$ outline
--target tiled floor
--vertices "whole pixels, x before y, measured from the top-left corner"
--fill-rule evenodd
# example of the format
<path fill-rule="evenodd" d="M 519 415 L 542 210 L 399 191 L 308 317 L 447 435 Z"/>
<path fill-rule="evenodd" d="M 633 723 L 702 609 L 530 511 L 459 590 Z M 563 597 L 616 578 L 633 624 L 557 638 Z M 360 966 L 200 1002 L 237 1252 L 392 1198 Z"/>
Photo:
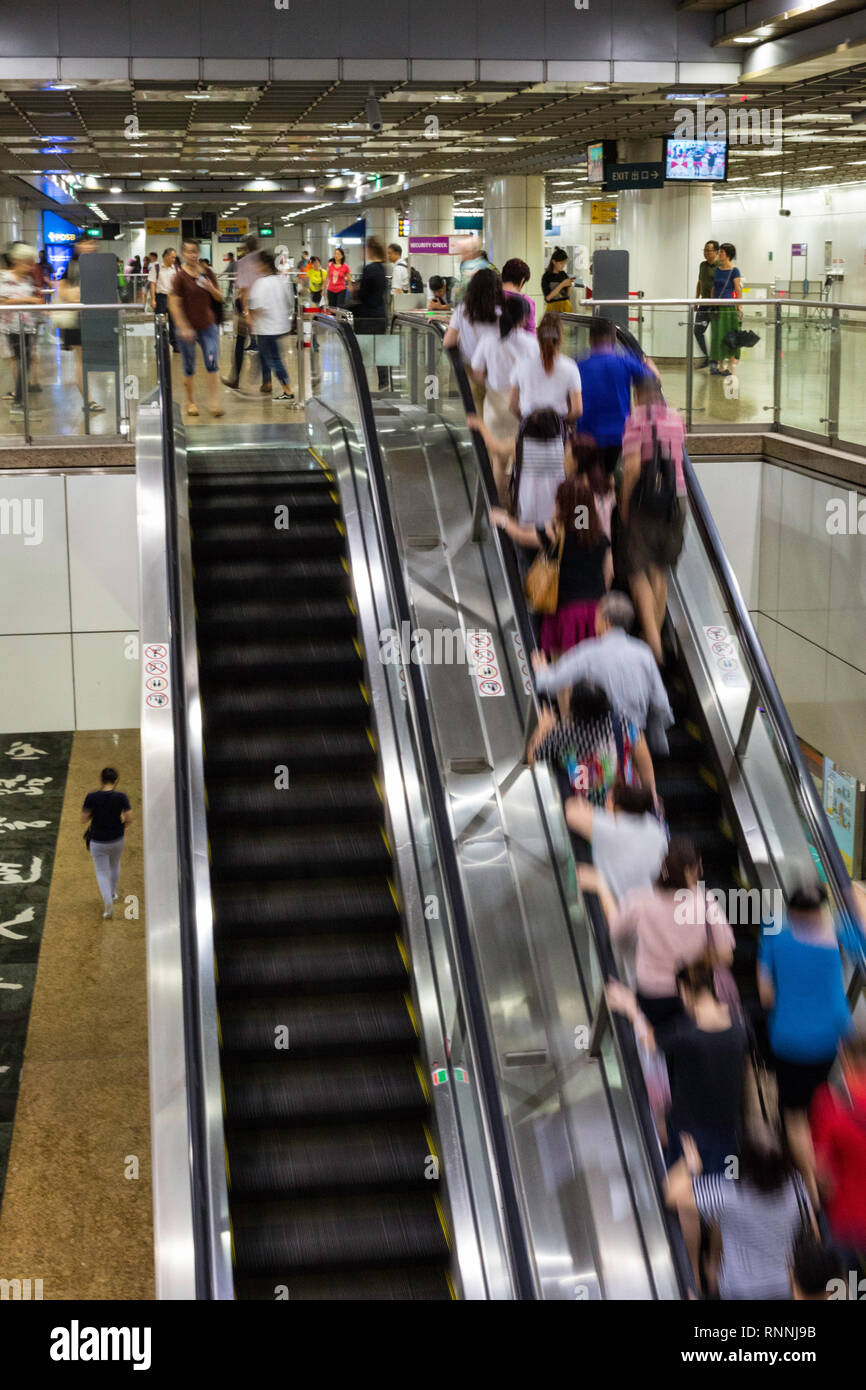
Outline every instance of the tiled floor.
<path fill-rule="evenodd" d="M 97 784 L 98 770 L 109 760 L 121 770 L 121 784 L 137 812 L 141 805 L 139 731 L 127 730 L 116 733 L 75 733 L 32 1007 L 0 1226 L 0 1277 L 42 1278 L 44 1299 L 152 1299 L 154 1294 L 143 881 L 140 815 L 129 830 L 121 868 L 120 897 L 114 920 L 104 922 L 91 859 L 83 846 L 79 817 L 84 795 Z M 122 909 L 133 911 L 132 897 L 139 901 L 139 916 L 127 919 Z"/>

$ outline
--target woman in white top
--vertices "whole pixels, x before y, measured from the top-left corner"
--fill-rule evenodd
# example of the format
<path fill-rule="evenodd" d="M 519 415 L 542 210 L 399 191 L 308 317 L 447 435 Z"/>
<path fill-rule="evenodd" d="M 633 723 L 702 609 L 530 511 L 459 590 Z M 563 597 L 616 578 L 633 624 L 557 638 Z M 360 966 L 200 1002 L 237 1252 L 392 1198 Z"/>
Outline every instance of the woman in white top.
<path fill-rule="evenodd" d="M 281 394 L 272 398 L 285 403 L 295 403 L 295 398 L 289 389 L 289 378 L 280 353 L 279 339 L 290 331 L 293 309 L 293 292 L 290 279 L 277 274 L 274 257 L 268 250 L 259 253 L 260 272 L 249 290 L 248 308 L 257 340 L 262 369 L 269 368 L 277 377 L 283 388 Z"/>
<path fill-rule="evenodd" d="M 553 513 L 557 488 L 565 477 L 565 440 L 567 424 L 580 416 L 582 409 L 580 373 L 575 362 L 560 352 L 562 333 L 559 318 L 551 314 L 543 319 L 537 330 L 538 351 L 521 359 L 512 371 L 509 403 L 512 413 L 520 420 L 512 485 L 518 520 L 542 527 Z"/>
<path fill-rule="evenodd" d="M 471 362 L 483 334 L 496 326 L 504 301 L 500 277 L 497 272 L 490 269 L 479 269 L 471 278 L 462 301 L 454 310 L 444 338 L 445 349 L 457 346 L 466 362 Z M 480 406 L 482 393 L 476 392 L 473 384 L 473 393 Z"/>
<path fill-rule="evenodd" d="M 506 298 L 496 326 L 485 327 L 478 335 L 478 342 L 471 360 L 472 373 L 485 387 L 483 418 L 489 430 L 501 441 L 517 441 L 518 420 L 511 410 L 509 400 L 512 377 L 516 368 L 523 362 L 539 356 L 536 338 L 523 330 L 528 314 L 527 301 L 519 296 Z M 497 453 L 491 458 L 501 501 L 505 501 L 508 471 L 514 458 L 513 449 L 510 456 Z"/>

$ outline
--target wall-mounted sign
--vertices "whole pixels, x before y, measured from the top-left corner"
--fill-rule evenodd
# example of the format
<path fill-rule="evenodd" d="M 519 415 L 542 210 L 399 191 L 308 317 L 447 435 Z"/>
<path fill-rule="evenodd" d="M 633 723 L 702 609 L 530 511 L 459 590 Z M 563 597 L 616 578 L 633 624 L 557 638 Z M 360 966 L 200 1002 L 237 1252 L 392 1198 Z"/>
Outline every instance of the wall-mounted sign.
<path fill-rule="evenodd" d="M 808 250 L 808 243 L 794 243 L 791 247 L 791 253 L 792 257 L 806 257 Z"/>
<path fill-rule="evenodd" d="M 62 277 L 74 249 L 74 244 L 81 231 L 79 227 L 49 210 L 42 212 L 42 227 L 43 241 L 55 278 Z"/>
<path fill-rule="evenodd" d="M 823 800 L 824 808 L 847 870 L 852 877 L 860 877 L 862 862 L 864 792 L 856 777 L 841 771 L 831 759 L 825 757 L 823 764 Z"/>
<path fill-rule="evenodd" d="M 614 164 L 605 167 L 605 184 L 612 189 L 629 188 L 661 188 L 664 183 L 664 163 L 654 163 Z"/>
<path fill-rule="evenodd" d="M 181 237 L 181 221 L 177 218 L 170 219 L 145 219 L 145 235 L 146 239 L 152 236 L 168 236 Z"/>
<path fill-rule="evenodd" d="M 218 219 L 217 225 L 218 241 L 223 242 L 239 242 L 249 234 L 249 218 L 228 218 L 226 219 Z"/>
<path fill-rule="evenodd" d="M 410 233 L 411 222 L 409 217 L 398 217 L 398 237 L 408 237 Z"/>
<path fill-rule="evenodd" d="M 591 203 L 591 224 L 611 224 L 616 222 L 617 218 L 617 206 L 616 202 L 599 201 Z"/>
<path fill-rule="evenodd" d="M 459 236 L 445 234 L 441 235 L 425 237 L 409 236 L 409 254 L 437 254 L 442 255 L 457 254 L 462 248 L 466 240 L 465 236 Z"/>

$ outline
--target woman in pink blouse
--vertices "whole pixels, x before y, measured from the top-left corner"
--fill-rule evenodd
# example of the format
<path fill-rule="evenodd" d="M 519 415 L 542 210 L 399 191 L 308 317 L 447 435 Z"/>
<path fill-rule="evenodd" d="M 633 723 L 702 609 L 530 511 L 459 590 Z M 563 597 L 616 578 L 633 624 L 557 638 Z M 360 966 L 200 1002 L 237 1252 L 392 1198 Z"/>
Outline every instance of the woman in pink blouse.
<path fill-rule="evenodd" d="M 637 998 L 642 1012 L 654 1027 L 682 1011 L 682 1003 L 676 983 L 677 972 L 711 951 L 714 964 L 729 966 L 733 960 L 734 934 L 715 901 L 706 901 L 700 857 L 693 843 L 683 837 L 671 841 L 658 881 L 653 889 L 632 889 L 625 895 L 609 926 L 614 939 L 636 938 Z"/>

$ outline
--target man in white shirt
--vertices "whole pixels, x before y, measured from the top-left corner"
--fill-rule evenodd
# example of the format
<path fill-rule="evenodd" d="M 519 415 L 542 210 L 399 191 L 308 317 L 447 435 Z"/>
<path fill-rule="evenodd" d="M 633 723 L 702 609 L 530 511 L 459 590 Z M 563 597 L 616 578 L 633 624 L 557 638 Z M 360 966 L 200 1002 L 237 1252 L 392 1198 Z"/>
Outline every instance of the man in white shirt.
<path fill-rule="evenodd" d="M 402 246 L 397 243 L 393 243 L 388 246 L 386 254 L 389 262 L 393 266 L 391 281 L 391 290 L 393 294 L 408 293 L 409 289 L 409 271 L 407 263 L 403 260 Z"/>
<path fill-rule="evenodd" d="M 168 248 L 163 252 L 161 266 L 154 262 L 153 269 L 158 271 L 153 279 L 149 278 L 148 284 L 152 287 L 152 307 L 155 313 L 168 315 L 169 334 L 172 350 L 178 352 L 173 321 L 169 313 L 168 300 L 171 293 L 176 272 L 177 253 L 174 248 Z"/>

